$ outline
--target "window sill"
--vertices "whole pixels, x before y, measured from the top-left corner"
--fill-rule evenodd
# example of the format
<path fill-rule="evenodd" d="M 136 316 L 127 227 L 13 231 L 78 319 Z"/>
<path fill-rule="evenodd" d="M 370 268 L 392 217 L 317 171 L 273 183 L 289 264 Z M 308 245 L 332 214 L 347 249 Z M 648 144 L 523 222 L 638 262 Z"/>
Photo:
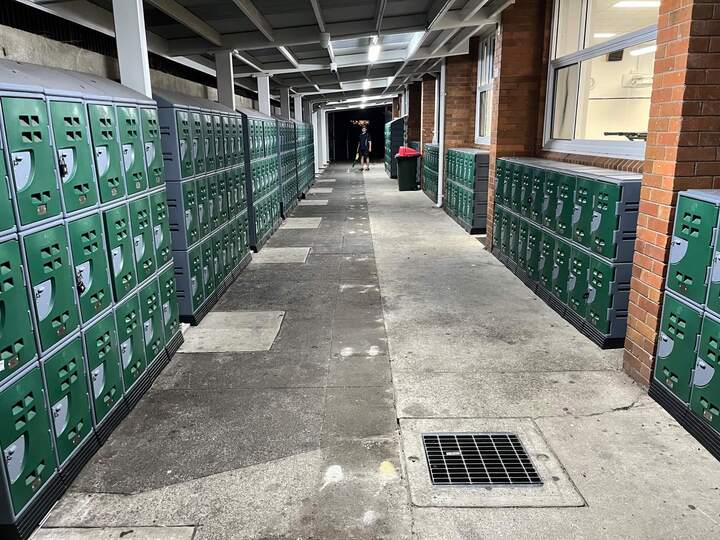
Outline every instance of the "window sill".
<path fill-rule="evenodd" d="M 603 141 L 589 141 L 575 140 L 571 141 L 549 140 L 543 146 L 543 151 L 572 154 L 578 154 L 590 156 L 599 156 L 612 158 L 638 160 L 645 160 L 646 142 Z"/>

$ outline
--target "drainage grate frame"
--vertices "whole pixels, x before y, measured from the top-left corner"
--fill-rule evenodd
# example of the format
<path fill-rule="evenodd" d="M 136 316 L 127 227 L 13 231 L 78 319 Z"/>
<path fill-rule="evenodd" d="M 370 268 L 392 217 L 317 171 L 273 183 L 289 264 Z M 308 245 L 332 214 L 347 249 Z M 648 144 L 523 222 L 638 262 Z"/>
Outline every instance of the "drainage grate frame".
<path fill-rule="evenodd" d="M 422 438 L 429 473 L 432 484 L 438 486 L 476 486 L 491 487 L 496 486 L 515 487 L 542 486 L 543 482 L 517 434 L 508 432 L 488 433 L 459 433 L 440 432 L 436 433 L 423 433 Z"/>

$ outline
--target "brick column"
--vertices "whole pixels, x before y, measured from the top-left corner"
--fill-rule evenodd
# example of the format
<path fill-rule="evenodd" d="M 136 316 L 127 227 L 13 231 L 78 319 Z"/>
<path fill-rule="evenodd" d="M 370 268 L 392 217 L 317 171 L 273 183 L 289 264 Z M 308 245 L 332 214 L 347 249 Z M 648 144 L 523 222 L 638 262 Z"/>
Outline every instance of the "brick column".
<path fill-rule="evenodd" d="M 680 2 L 667 0 L 661 3 L 649 127 L 631 285 L 627 333 L 624 355 L 624 370 L 641 384 L 647 385 L 651 379 L 677 192 L 690 188 L 705 188 L 720 187 L 720 71 L 720 7 L 717 2 L 689 1 Z"/>
<path fill-rule="evenodd" d="M 495 76 L 493 88 L 493 103 L 488 191 L 488 200 L 493 202 L 495 187 L 495 162 L 498 157 L 519 156 L 535 156 L 538 150 L 538 128 L 543 109 L 545 73 L 547 69 L 546 46 L 549 39 L 548 22 L 551 17 L 552 2 L 544 0 L 517 0 L 514 5 L 504 11 L 496 39 L 495 62 Z M 493 205 L 488 203 L 487 246 L 492 240 L 493 218 Z"/>
<path fill-rule="evenodd" d="M 407 141 L 420 141 L 421 133 L 421 118 L 422 96 L 422 82 L 418 81 L 410 85 L 408 89 L 408 102 L 409 107 L 408 111 L 407 128 Z"/>
<path fill-rule="evenodd" d="M 431 143 L 434 136 L 435 120 L 436 78 L 426 75 L 422 82 L 421 93 L 421 128 L 420 137 L 421 149 L 427 143 Z"/>
<path fill-rule="evenodd" d="M 472 40 L 470 46 L 470 52 L 465 55 L 446 57 L 445 111 L 444 126 L 445 150 L 455 147 L 466 147 L 474 145 L 477 77 L 477 40 Z"/>

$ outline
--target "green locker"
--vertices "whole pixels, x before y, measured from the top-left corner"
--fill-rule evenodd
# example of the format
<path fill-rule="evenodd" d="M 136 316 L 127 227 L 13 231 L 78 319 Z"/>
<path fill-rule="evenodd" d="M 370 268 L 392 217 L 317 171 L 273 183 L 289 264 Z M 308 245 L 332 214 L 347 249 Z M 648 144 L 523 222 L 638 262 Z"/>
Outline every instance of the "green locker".
<path fill-rule="evenodd" d="M 711 425 L 709 426 L 720 432 L 720 321 L 706 314 L 702 322 L 702 330 L 698 348 L 698 355 L 693 376 L 690 403 L 691 408 L 695 415 Z"/>
<path fill-rule="evenodd" d="M 202 263 L 201 278 L 197 281 L 201 283 L 207 297 L 214 293 L 216 288 L 214 267 L 215 269 L 213 246 L 213 238 L 209 237 L 203 242 L 201 250 Z"/>
<path fill-rule="evenodd" d="M 576 188 L 574 198 L 574 207 L 572 219 L 572 236 L 573 240 L 586 247 L 591 248 L 593 244 L 591 226 L 593 221 L 595 186 L 602 182 L 581 177 L 578 177 L 576 181 Z"/>
<path fill-rule="evenodd" d="M 88 106 L 91 136 L 93 141 L 94 153 L 94 159 L 96 167 L 99 193 L 101 202 L 106 203 L 124 197 L 126 193 L 126 187 L 122 172 L 123 168 L 118 134 L 116 129 L 115 110 L 111 105 L 90 104 Z"/>
<path fill-rule="evenodd" d="M 557 203 L 555 215 L 555 231 L 561 236 L 565 238 L 572 238 L 572 224 L 574 208 L 575 177 L 569 175 L 557 173 Z"/>
<path fill-rule="evenodd" d="M 242 124 L 242 119 L 239 117 L 235 117 L 234 120 L 235 125 L 236 149 L 236 154 L 235 163 L 242 166 L 244 158 L 243 133 Z"/>
<path fill-rule="evenodd" d="M 218 169 L 226 167 L 224 148 L 224 142 L 222 130 L 222 121 L 220 115 L 212 115 L 213 123 L 213 129 L 215 144 L 216 166 Z"/>
<path fill-rule="evenodd" d="M 525 258 L 526 263 L 525 268 L 526 273 L 535 281 L 539 281 L 539 259 L 543 233 L 542 230 L 532 224 L 528 224 L 527 243 Z"/>
<path fill-rule="evenodd" d="M 112 290 L 109 277 L 108 260 L 103 232 L 102 217 L 98 214 L 94 214 L 67 223 L 72 259 L 74 267 L 75 283 L 79 299 L 80 314 L 83 322 L 87 322 L 112 304 Z"/>
<path fill-rule="evenodd" d="M 61 467 L 75 450 L 86 438 L 92 431 L 92 422 L 82 340 L 79 337 L 42 362 L 45 378 L 56 449 Z"/>
<path fill-rule="evenodd" d="M 157 266 L 159 267 L 172 260 L 171 235 L 169 225 L 168 207 L 166 194 L 163 190 L 149 196 L 151 215 L 153 230 L 153 242 Z"/>
<path fill-rule="evenodd" d="M 545 171 L 534 167 L 529 167 L 531 179 L 530 208 L 530 219 L 536 223 L 542 225 L 543 221 L 542 217 L 544 197 L 543 191 L 544 187 L 544 183 Z"/>
<path fill-rule="evenodd" d="M 225 157 L 225 166 L 230 166 L 234 164 L 234 155 L 235 151 L 234 146 L 234 139 L 232 133 L 231 120 L 229 116 L 222 115 L 221 119 L 222 123 L 223 149 Z"/>
<path fill-rule="evenodd" d="M 512 202 L 513 184 L 515 177 L 515 169 L 520 166 L 513 162 L 506 162 L 505 173 L 505 177 L 503 193 L 503 199 L 505 208 L 510 209 L 512 208 Z"/>
<path fill-rule="evenodd" d="M 528 222 L 523 219 L 520 219 L 518 225 L 518 235 L 517 258 L 518 266 L 524 270 L 527 268 L 527 252 L 529 228 Z"/>
<path fill-rule="evenodd" d="M 708 275 L 714 250 L 712 245 L 718 218 L 718 209 L 713 203 L 691 198 L 682 193 L 678 199 L 672 242 L 669 255 L 667 278 L 667 288 L 700 305 L 705 303 L 707 288 Z"/>
<path fill-rule="evenodd" d="M 203 283 L 204 281 L 203 276 L 204 272 L 203 265 L 203 247 L 208 244 L 212 251 L 212 236 L 207 241 L 202 244 L 196 246 L 187 253 L 189 270 L 188 271 L 190 283 L 190 290 L 192 306 L 192 312 L 194 312 L 204 303 L 205 299 L 210 296 L 210 292 L 204 288 Z M 208 274 L 213 275 L 214 270 L 212 262 Z"/>
<path fill-rule="evenodd" d="M 223 228 L 222 233 L 223 259 L 224 268 L 223 272 L 225 277 L 229 276 L 232 272 L 234 266 L 233 262 L 235 257 L 234 252 L 234 245 L 232 237 L 235 228 L 231 226 L 233 224 L 228 224 Z"/>
<path fill-rule="evenodd" d="M 552 281 L 552 291 L 554 295 L 564 303 L 567 303 L 568 297 L 568 286 L 570 274 L 570 261 L 572 248 L 570 244 L 558 238 L 555 243 L 555 247 L 553 260 Z"/>
<path fill-rule="evenodd" d="M 236 189 L 237 194 L 236 196 L 237 206 L 236 213 L 240 213 L 246 210 L 247 198 L 246 194 L 245 177 L 245 171 L 243 166 L 234 169 Z"/>
<path fill-rule="evenodd" d="M 516 215 L 512 215 L 509 226 L 509 236 L 508 255 L 514 262 L 518 262 L 519 219 Z"/>
<path fill-rule="evenodd" d="M 511 189 L 510 194 L 511 198 L 510 202 L 512 210 L 519 214 L 521 211 L 522 180 L 524 166 L 517 164 L 513 164 L 512 171 Z"/>
<path fill-rule="evenodd" d="M 557 221 L 556 216 L 558 199 L 557 194 L 558 181 L 559 173 L 552 171 L 545 171 L 545 177 L 543 187 L 542 220 L 542 225 L 551 230 L 555 230 Z"/>
<path fill-rule="evenodd" d="M 143 135 L 145 163 L 148 177 L 148 184 L 150 189 L 160 186 L 164 183 L 164 167 L 162 151 L 161 138 L 159 126 L 157 109 L 144 107 L 140 109 Z"/>
<path fill-rule="evenodd" d="M 228 171 L 216 174 L 217 187 L 216 196 L 216 207 L 219 213 L 220 226 L 228 221 L 228 200 L 227 191 L 228 187 L 227 180 L 229 174 Z"/>
<path fill-rule="evenodd" d="M 156 267 L 153 232 L 151 221 L 150 201 L 146 196 L 128 203 L 133 246 L 138 282 L 141 283 L 151 276 L 155 271 Z"/>
<path fill-rule="evenodd" d="M 115 302 L 121 301 L 137 284 L 137 276 L 134 261 L 134 254 L 132 234 L 127 206 L 122 205 L 103 211 L 103 217 L 108 252 Z"/>
<path fill-rule="evenodd" d="M 190 120 L 190 112 L 183 110 L 177 110 L 176 115 L 177 133 L 179 146 L 181 175 L 183 179 L 191 177 L 194 173 L 194 165 L 192 151 L 192 130 Z"/>
<path fill-rule="evenodd" d="M 524 165 L 521 167 L 520 178 L 520 212 L 523 217 L 530 218 L 532 213 L 532 207 L 533 199 L 532 195 L 533 191 L 532 178 L 532 168 L 528 166 Z"/>
<path fill-rule="evenodd" d="M 160 272 L 158 281 L 160 296 L 164 338 L 163 343 L 166 345 L 171 339 L 179 331 L 180 327 L 174 270 L 172 266 Z"/>
<path fill-rule="evenodd" d="M 213 247 L 213 260 L 214 264 L 213 269 L 216 288 L 221 284 L 225 277 L 225 260 L 224 262 L 225 255 L 223 247 L 223 234 L 222 230 L 217 230 L 212 237 Z"/>
<path fill-rule="evenodd" d="M 495 186 L 495 203 L 501 205 L 505 205 L 504 193 L 508 167 L 509 163 L 502 159 L 496 159 Z"/>
<path fill-rule="evenodd" d="M 552 234 L 543 231 L 540 247 L 538 265 L 539 283 L 548 291 L 552 291 L 553 283 L 554 258 L 556 239 Z"/>
<path fill-rule="evenodd" d="M 84 105 L 79 102 L 50 101 L 50 108 L 52 125 L 63 197 L 66 212 L 70 213 L 92 207 L 98 203 L 98 190 L 93 169 L 91 147 L 88 140 L 88 124 Z"/>
<path fill-rule="evenodd" d="M 617 247 L 615 241 L 615 232 L 618 226 L 618 217 L 616 213 L 616 209 L 621 196 L 621 187 L 617 184 L 606 182 L 597 182 L 594 187 L 595 194 L 594 201 L 594 207 L 590 224 L 591 238 L 590 246 L 593 252 L 598 253 L 610 259 L 616 256 Z"/>
<path fill-rule="evenodd" d="M 225 172 L 226 190 L 226 196 L 228 220 L 233 219 L 237 214 L 238 203 L 237 200 L 238 195 L 237 184 L 236 169 L 231 169 Z"/>
<path fill-rule="evenodd" d="M 510 255 L 510 235 L 512 215 L 509 211 L 504 211 L 502 215 L 501 230 L 501 252 L 506 255 Z"/>
<path fill-rule="evenodd" d="M 10 162 L 11 182 L 18 206 L 19 220 L 22 225 L 29 225 L 61 214 L 62 208 L 55 172 L 55 167 L 46 102 L 41 99 L 3 97 L 1 102 Z"/>
<path fill-rule="evenodd" d="M 206 177 L 200 177 L 195 180 L 196 185 L 199 237 L 203 238 L 209 234 L 211 225 L 210 220 L 210 206 L 208 196 L 208 182 Z"/>
<path fill-rule="evenodd" d="M 56 471 L 56 462 L 52 444 L 49 419 L 45 401 L 42 376 L 39 367 L 35 367 L 21 377 L 0 390 L 0 441 L 5 469 L 8 477 L 10 497 L 15 515 L 19 514 L 27 504 Z"/>
<path fill-rule="evenodd" d="M 25 365 L 37 358 L 37 353 L 31 321 L 27 293 L 24 282 L 23 267 L 19 244 L 17 240 L 11 240 L 0 243 L 0 364 L 4 369 L 0 370 L 0 383 L 12 375 Z"/>
<path fill-rule="evenodd" d="M 599 330 L 602 334 L 608 334 L 610 329 L 609 311 L 613 303 L 613 293 L 612 289 L 615 278 L 615 267 L 597 258 L 593 257 L 590 262 L 588 293 L 588 306 L 587 310 L 586 321 Z"/>
<path fill-rule="evenodd" d="M 126 182 L 126 191 L 128 195 L 133 195 L 147 189 L 148 185 L 144 159 L 144 150 L 141 135 L 142 128 L 138 108 L 130 106 L 117 106 L 117 112 L 118 122 Z"/>
<path fill-rule="evenodd" d="M 504 212 L 503 208 L 496 203 L 494 208 L 493 225 L 493 235 L 492 239 L 493 247 L 500 249 L 501 247 L 502 225 L 502 217 Z"/>
<path fill-rule="evenodd" d="M 572 248 L 569 266 L 568 297 L 567 305 L 583 319 L 587 313 L 588 288 L 590 257 L 587 253 L 577 248 Z"/>
<path fill-rule="evenodd" d="M 147 361 L 149 366 L 157 357 L 160 353 L 164 351 L 164 328 L 162 318 L 162 309 L 160 295 L 157 281 L 153 280 L 139 291 L 138 297 L 140 302 L 140 312 L 141 316 L 143 337 Z"/>
<path fill-rule="evenodd" d="M 212 171 L 216 169 L 217 165 L 215 145 L 215 137 L 213 129 L 213 120 L 211 115 L 207 113 L 202 113 L 202 120 L 203 146 L 205 153 L 205 171 Z"/>
<path fill-rule="evenodd" d="M 34 311 L 42 350 L 47 350 L 73 332 L 79 325 L 79 315 L 74 292 L 73 272 L 70 260 L 65 226 L 60 225 L 25 236 L 23 241 L 34 302 Z"/>
<path fill-rule="evenodd" d="M 185 237 L 188 245 L 192 245 L 199 240 L 200 234 L 197 213 L 197 199 L 196 184 L 194 180 L 187 180 L 181 183 L 181 189 L 183 201 L 184 215 Z"/>
<path fill-rule="evenodd" d="M 84 332 L 84 336 L 87 358 L 87 367 L 90 374 L 90 388 L 95 420 L 95 424 L 99 425 L 122 397 L 122 383 L 118 347 L 118 338 L 113 314 L 109 314 Z"/>
<path fill-rule="evenodd" d="M 205 158 L 205 153 L 203 127 L 203 121 L 201 113 L 197 112 L 190 113 L 192 134 L 192 157 L 194 164 L 194 170 L 195 174 L 201 174 L 206 171 Z"/>
<path fill-rule="evenodd" d="M 0 232 L 10 231 L 14 230 L 15 226 L 14 212 L 13 209 L 7 182 L 7 170 L 1 140 L 0 141 Z"/>
<path fill-rule="evenodd" d="M 124 390 L 126 394 L 134 384 L 146 370 L 147 362 L 145 347 L 143 340 L 143 334 L 141 312 L 139 300 L 137 295 L 133 295 L 115 308 L 115 321 L 120 354 L 120 364 Z"/>
<path fill-rule="evenodd" d="M 218 177 L 225 173 L 219 172 L 213 175 L 207 176 L 209 213 L 210 225 L 210 230 L 213 231 L 217 229 L 220 225 L 221 217 L 219 203 L 221 196 L 219 193 Z"/>
<path fill-rule="evenodd" d="M 663 308 L 656 351 L 655 379 L 664 385 L 684 402 L 689 404 L 691 391 L 692 373 L 696 363 L 698 342 L 701 330 L 702 320 L 702 313 L 675 298 L 669 294 L 665 294 L 663 302 Z"/>

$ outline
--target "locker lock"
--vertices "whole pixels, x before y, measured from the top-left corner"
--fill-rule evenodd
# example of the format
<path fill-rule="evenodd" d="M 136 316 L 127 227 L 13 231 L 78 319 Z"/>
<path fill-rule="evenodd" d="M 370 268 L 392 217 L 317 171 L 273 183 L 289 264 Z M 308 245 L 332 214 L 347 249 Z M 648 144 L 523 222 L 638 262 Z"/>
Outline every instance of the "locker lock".
<path fill-rule="evenodd" d="M 83 295 L 86 289 L 86 286 L 83 280 L 82 270 L 78 270 L 77 272 L 76 270 L 76 288 L 79 295 Z"/>
<path fill-rule="evenodd" d="M 64 155 L 61 155 L 58 162 L 59 169 L 59 173 L 61 177 L 61 178 L 65 178 L 68 174 L 68 167 L 65 161 Z"/>

